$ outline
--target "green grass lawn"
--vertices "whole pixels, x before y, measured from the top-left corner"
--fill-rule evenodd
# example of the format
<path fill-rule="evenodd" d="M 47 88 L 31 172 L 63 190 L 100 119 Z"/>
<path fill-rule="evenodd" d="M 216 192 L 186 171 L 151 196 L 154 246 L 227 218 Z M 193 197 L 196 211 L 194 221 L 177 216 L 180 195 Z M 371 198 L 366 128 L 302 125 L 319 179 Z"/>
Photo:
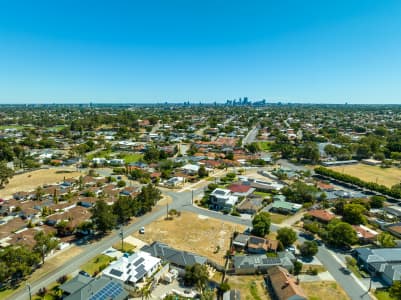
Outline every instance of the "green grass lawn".
<path fill-rule="evenodd" d="M 19 130 L 24 128 L 24 126 L 18 125 L 0 125 L 0 130 L 9 129 L 17 129 Z"/>
<path fill-rule="evenodd" d="M 112 151 L 110 150 L 102 150 L 97 152 L 96 152 L 86 156 L 87 161 L 88 160 L 91 160 L 96 157 L 102 157 L 100 158 L 104 157 L 103 158 L 109 157 L 112 153 Z"/>
<path fill-rule="evenodd" d="M 139 153 L 131 153 L 125 156 L 123 156 L 123 158 L 125 161 L 125 163 L 129 163 L 136 162 L 143 158 L 143 154 Z"/>
<path fill-rule="evenodd" d="M 81 270 L 85 271 L 91 275 L 92 276 L 97 272 L 101 271 L 109 265 L 114 259 L 109 257 L 109 256 L 103 254 L 102 253 L 85 264 L 81 266 Z"/>
<path fill-rule="evenodd" d="M 375 290 L 374 294 L 377 299 L 380 300 L 396 300 L 396 299 L 390 296 L 388 291 L 386 290 Z"/>
<path fill-rule="evenodd" d="M 357 266 L 353 266 L 348 264 L 347 267 L 354 273 L 356 277 L 361 278 L 362 278 L 362 276 L 360 272 L 358 267 Z"/>
<path fill-rule="evenodd" d="M 272 213 L 270 213 L 270 218 L 272 223 L 279 224 L 283 222 L 283 221 L 289 217 L 288 215 L 284 215 Z"/>
<path fill-rule="evenodd" d="M 65 128 L 67 126 L 63 125 L 58 125 L 48 128 L 50 130 L 59 131 Z"/>
<path fill-rule="evenodd" d="M 257 195 L 263 198 L 270 197 L 271 197 L 271 194 L 269 193 L 257 191 L 256 191 L 252 194 Z"/>
<path fill-rule="evenodd" d="M 270 144 L 272 143 L 265 141 L 262 141 L 258 142 L 258 144 L 261 150 L 264 151 L 269 151 L 270 149 Z"/>

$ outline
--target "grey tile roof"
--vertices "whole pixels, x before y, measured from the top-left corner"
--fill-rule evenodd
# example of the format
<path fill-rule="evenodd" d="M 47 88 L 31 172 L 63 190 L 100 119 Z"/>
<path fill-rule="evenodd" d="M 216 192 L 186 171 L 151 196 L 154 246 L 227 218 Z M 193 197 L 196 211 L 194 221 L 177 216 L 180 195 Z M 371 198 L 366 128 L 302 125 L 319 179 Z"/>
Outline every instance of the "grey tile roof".
<path fill-rule="evenodd" d="M 142 247 L 141 250 L 150 254 L 153 256 L 158 257 L 175 265 L 182 267 L 191 266 L 197 263 L 201 264 L 205 264 L 207 262 L 207 258 L 199 255 L 184 251 L 179 250 L 172 248 L 165 244 L 158 242 L 153 242 L 151 245 Z"/>
<path fill-rule="evenodd" d="M 119 300 L 123 300 L 128 299 L 129 294 L 124 290 L 121 283 L 113 279 L 102 276 L 92 280 L 87 284 L 72 294 L 64 298 L 64 300 L 104 300 L 108 299 Z"/>
<path fill-rule="evenodd" d="M 74 293 L 93 280 L 93 278 L 79 274 L 78 275 L 69 281 L 60 286 L 60 289 L 64 291 L 65 293 L 72 294 Z"/>

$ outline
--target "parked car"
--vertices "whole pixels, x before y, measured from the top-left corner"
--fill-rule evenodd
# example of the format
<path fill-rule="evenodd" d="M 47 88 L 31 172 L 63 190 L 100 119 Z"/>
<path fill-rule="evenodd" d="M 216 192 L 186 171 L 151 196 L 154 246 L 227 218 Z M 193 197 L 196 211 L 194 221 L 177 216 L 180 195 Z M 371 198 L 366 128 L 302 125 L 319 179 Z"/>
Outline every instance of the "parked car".
<path fill-rule="evenodd" d="M 145 228 L 143 227 L 141 227 L 139 231 L 140 234 L 145 234 Z"/>
<path fill-rule="evenodd" d="M 92 277 L 90 274 L 85 271 L 81 270 L 80 272 L 79 270 L 79 274 L 87 277 Z"/>
<path fill-rule="evenodd" d="M 350 275 L 351 273 L 351 272 L 348 268 L 342 267 L 341 266 L 340 271 L 346 275 Z"/>

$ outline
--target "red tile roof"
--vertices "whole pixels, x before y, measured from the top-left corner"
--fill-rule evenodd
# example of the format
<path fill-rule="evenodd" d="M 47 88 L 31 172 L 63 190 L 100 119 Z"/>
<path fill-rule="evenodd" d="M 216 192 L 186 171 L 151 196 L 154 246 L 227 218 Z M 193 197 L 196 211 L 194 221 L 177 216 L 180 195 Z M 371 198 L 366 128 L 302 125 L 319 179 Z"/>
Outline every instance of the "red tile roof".
<path fill-rule="evenodd" d="M 312 216 L 319 220 L 323 221 L 328 222 L 334 218 L 335 218 L 335 216 L 334 214 L 329 212 L 325 210 L 321 210 L 317 209 L 316 210 L 312 210 L 308 212 L 308 215 Z"/>
<path fill-rule="evenodd" d="M 228 188 L 231 192 L 236 193 L 245 193 L 249 191 L 252 187 L 247 185 L 235 184 L 231 184 Z"/>

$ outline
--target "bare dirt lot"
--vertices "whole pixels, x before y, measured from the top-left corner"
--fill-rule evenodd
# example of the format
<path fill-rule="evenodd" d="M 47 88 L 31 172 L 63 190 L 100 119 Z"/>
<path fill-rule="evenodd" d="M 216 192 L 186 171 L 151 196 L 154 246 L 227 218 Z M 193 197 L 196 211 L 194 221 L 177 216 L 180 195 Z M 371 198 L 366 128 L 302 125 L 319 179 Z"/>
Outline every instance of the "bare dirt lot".
<path fill-rule="evenodd" d="M 75 168 L 56 168 L 54 169 L 43 169 L 21 174 L 14 176 L 10 181 L 4 188 L 0 190 L 0 197 L 5 198 L 9 197 L 13 194 L 20 191 L 28 191 L 33 190 L 39 186 L 45 184 L 53 184 L 59 182 L 65 178 L 79 177 L 83 173 L 77 172 Z"/>
<path fill-rule="evenodd" d="M 222 221 L 188 212 L 182 212 L 180 217 L 175 217 L 171 220 L 160 219 L 145 227 L 145 234 L 134 233 L 134 237 L 143 240 L 148 243 L 155 241 L 161 241 L 175 248 L 199 254 L 209 258 L 217 263 L 224 265 L 224 256 L 229 248 L 230 237 L 234 230 L 241 231 L 246 230 L 245 226 Z"/>
<path fill-rule="evenodd" d="M 360 178 L 362 180 L 369 182 L 376 182 L 385 186 L 390 187 L 396 184 L 400 183 L 401 177 L 401 169 L 395 168 L 382 168 L 378 166 L 373 166 L 362 164 L 355 164 L 357 165 L 339 166 L 335 167 L 331 167 L 330 169 L 356 177 Z"/>
<path fill-rule="evenodd" d="M 348 300 L 349 298 L 344 291 L 336 282 L 332 281 L 322 281 L 320 282 L 301 282 L 301 286 L 305 293 L 309 297 L 308 299 L 314 300 L 318 300 L 322 299 L 327 300 Z"/>
<path fill-rule="evenodd" d="M 269 300 L 271 299 L 266 289 L 265 289 L 263 276 L 259 275 L 246 275 L 242 276 L 227 276 L 228 282 L 232 289 L 238 289 L 241 295 L 241 299 L 248 300 Z"/>

